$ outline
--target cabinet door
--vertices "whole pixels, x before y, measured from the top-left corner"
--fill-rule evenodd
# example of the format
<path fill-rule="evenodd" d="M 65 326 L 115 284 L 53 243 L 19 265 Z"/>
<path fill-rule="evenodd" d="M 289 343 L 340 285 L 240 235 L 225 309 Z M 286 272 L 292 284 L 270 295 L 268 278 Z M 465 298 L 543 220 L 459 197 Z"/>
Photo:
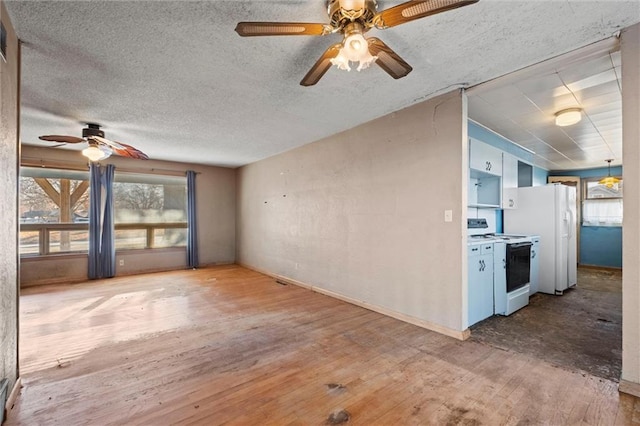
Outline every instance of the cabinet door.
<path fill-rule="evenodd" d="M 470 153 L 469 162 L 470 168 L 476 170 L 493 175 L 502 176 L 502 152 L 496 148 L 475 139 L 470 138 L 470 144 L 469 149 Z"/>
<path fill-rule="evenodd" d="M 530 272 L 530 295 L 538 292 L 539 282 L 539 263 L 540 265 L 539 257 L 540 237 L 536 237 L 532 239 L 533 244 L 531 249 Z"/>
<path fill-rule="evenodd" d="M 506 314 L 507 304 L 506 279 L 506 246 L 504 242 L 494 243 L 494 313 L 502 315 Z"/>
<path fill-rule="evenodd" d="M 469 258 L 468 307 L 468 327 L 493 315 L 493 254 L 473 256 Z"/>
<path fill-rule="evenodd" d="M 517 208 L 517 197 L 518 177 L 518 161 L 516 157 L 507 153 L 503 153 L 502 184 L 502 201 L 501 208 L 506 209 Z"/>

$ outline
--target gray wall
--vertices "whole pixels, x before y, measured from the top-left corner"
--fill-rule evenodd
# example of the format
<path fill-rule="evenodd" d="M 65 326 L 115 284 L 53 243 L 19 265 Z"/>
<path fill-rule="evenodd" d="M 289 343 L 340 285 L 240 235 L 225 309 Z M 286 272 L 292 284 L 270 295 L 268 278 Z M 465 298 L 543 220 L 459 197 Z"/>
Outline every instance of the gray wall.
<path fill-rule="evenodd" d="M 18 299 L 18 262 L 16 242 L 17 234 L 17 174 L 18 154 L 19 59 L 18 42 L 4 5 L 0 1 L 0 18 L 8 33 L 6 63 L 0 58 L 0 201 L 0 221 L 2 228 L 0 235 L 0 379 L 9 378 L 9 392 L 14 385 L 18 374 L 18 329 L 17 321 Z"/>
<path fill-rule="evenodd" d="M 151 160 L 147 161 L 135 160 L 111 156 L 105 163 L 112 163 L 116 165 L 116 173 L 120 170 L 156 173 L 171 171 L 181 172 L 192 170 L 198 172 L 196 179 L 196 197 L 198 220 L 198 235 L 199 259 L 201 266 L 216 264 L 231 263 L 235 262 L 236 178 L 235 169 Z M 24 259 L 21 266 L 21 283 L 22 287 L 43 284 L 87 280 L 87 255 L 67 255 L 37 259 Z M 124 275 L 148 272 L 178 269 L 186 267 L 186 252 L 184 248 L 171 249 L 117 251 L 116 275 Z M 59 167 L 86 168 L 86 160 L 79 152 L 59 149 L 23 146 L 22 152 L 23 164 L 33 165 L 41 163 Z M 120 260 L 124 260 L 124 266 L 120 266 Z"/>
<path fill-rule="evenodd" d="M 241 168 L 238 173 L 238 261 L 246 266 L 312 286 L 323 292 L 367 305 L 384 312 L 422 321 L 422 325 L 458 337 L 466 320 L 466 242 L 466 203 L 467 153 L 466 96 L 457 91 L 399 111 L 331 137 Z M 453 210 L 453 222 L 444 223 L 444 210 Z"/>
<path fill-rule="evenodd" d="M 622 31 L 621 39 L 623 95 L 622 103 L 623 115 L 623 138 L 624 190 L 623 247 L 623 336 L 622 371 L 620 389 L 640 396 L 640 250 L 640 125 L 638 119 L 640 115 L 640 23 Z"/>

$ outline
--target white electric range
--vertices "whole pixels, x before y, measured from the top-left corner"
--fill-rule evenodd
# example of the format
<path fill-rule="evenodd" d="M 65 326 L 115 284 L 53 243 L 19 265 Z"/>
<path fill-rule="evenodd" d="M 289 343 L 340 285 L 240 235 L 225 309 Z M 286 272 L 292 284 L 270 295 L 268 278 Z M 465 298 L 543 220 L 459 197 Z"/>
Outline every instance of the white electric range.
<path fill-rule="evenodd" d="M 488 226 L 485 219 L 468 219 L 468 244 L 473 245 L 484 242 L 493 243 L 493 302 L 494 308 L 492 313 L 507 316 L 527 305 L 529 301 L 531 274 L 531 251 L 533 236 L 492 233 L 483 233 Z"/>

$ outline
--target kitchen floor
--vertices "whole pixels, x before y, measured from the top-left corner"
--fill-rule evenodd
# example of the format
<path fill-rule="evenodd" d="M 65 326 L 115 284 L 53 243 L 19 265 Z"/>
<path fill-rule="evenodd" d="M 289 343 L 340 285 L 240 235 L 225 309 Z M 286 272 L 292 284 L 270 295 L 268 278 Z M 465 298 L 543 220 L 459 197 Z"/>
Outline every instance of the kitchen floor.
<path fill-rule="evenodd" d="M 471 340 L 482 342 L 498 348 L 531 355 L 543 360 L 566 368 L 585 371 L 593 375 L 618 382 L 621 372 L 622 330 L 622 271 L 614 271 L 585 268 L 578 268 L 578 286 L 565 292 L 563 296 L 556 296 L 538 293 L 531 297 L 528 306 L 507 317 L 495 316 L 483 321 L 472 327 Z"/>

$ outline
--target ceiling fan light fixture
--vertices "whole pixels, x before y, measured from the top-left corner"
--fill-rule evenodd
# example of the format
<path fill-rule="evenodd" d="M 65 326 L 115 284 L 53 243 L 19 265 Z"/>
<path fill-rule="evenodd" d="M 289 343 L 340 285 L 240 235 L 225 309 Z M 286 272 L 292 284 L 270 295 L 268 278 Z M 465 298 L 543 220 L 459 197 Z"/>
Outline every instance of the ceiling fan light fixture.
<path fill-rule="evenodd" d="M 582 115 L 582 110 L 579 108 L 570 108 L 564 110 L 558 111 L 555 115 L 555 124 L 560 127 L 569 126 L 577 123 L 581 121 Z"/>
<path fill-rule="evenodd" d="M 104 147 L 99 147 L 95 145 L 90 145 L 87 149 L 82 150 L 82 154 L 86 157 L 92 162 L 100 161 L 107 158 L 111 155 L 112 151 L 108 148 Z"/>
<path fill-rule="evenodd" d="M 371 55 L 368 42 L 363 35 L 361 31 L 357 30 L 345 36 L 339 53 L 336 57 L 331 59 L 331 63 L 337 66 L 338 69 L 350 71 L 349 62 L 358 63 L 357 71 L 368 68 L 371 64 L 377 60 L 377 56 Z"/>

